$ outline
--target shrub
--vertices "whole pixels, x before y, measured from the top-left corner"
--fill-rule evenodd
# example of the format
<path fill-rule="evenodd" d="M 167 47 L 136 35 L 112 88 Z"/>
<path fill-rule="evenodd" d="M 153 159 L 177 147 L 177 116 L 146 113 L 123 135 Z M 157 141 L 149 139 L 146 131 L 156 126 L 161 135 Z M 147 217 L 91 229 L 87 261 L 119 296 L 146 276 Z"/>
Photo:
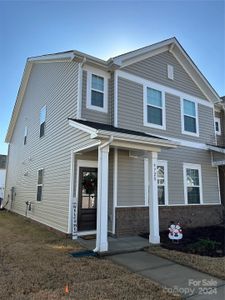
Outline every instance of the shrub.
<path fill-rule="evenodd" d="M 221 243 L 218 242 L 213 240 L 207 239 L 199 239 L 198 241 L 189 245 L 188 246 L 188 251 L 192 253 L 206 255 L 213 255 L 218 248 L 220 247 Z"/>

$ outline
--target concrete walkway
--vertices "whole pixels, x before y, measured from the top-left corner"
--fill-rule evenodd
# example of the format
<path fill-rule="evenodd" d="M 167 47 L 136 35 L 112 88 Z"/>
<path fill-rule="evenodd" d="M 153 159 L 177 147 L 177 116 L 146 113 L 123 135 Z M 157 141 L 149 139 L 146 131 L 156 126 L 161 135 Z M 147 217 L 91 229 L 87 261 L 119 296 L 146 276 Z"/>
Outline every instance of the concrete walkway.
<path fill-rule="evenodd" d="M 191 268 L 183 266 L 171 261 L 151 254 L 143 251 L 138 251 L 136 252 L 112 255 L 107 258 L 111 259 L 114 262 L 124 266 L 136 273 L 147 277 L 160 284 L 167 290 L 173 292 L 178 292 L 182 295 L 184 299 L 197 300 L 225 300 L 225 281 L 195 270 Z"/>
<path fill-rule="evenodd" d="M 108 237 L 109 249 L 108 253 L 104 253 L 104 255 L 110 255 L 114 254 L 132 252 L 141 250 L 149 246 L 149 244 L 148 239 L 143 238 L 139 236 L 131 236 L 133 237 L 128 237 L 118 238 Z M 82 238 L 79 238 L 78 241 L 80 244 L 89 250 L 93 250 L 96 246 L 96 239 L 86 240 Z"/>

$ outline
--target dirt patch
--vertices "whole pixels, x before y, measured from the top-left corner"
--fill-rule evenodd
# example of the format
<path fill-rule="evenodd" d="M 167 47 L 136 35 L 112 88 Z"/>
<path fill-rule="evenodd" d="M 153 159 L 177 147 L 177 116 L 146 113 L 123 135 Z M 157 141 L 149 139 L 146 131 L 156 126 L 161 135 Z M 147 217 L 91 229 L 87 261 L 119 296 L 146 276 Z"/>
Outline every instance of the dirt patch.
<path fill-rule="evenodd" d="M 117 265 L 106 259 L 100 259 L 93 257 L 87 258 L 72 258 L 68 253 L 82 249 L 79 244 L 65 237 L 61 237 L 54 232 L 49 231 L 43 226 L 34 223 L 24 218 L 4 211 L 0 213 L 0 299 L 18 299 L 23 300 L 36 299 L 34 300 L 73 299 L 85 300 L 92 299 L 156 299 L 181 299 L 180 297 L 166 293 L 159 285 L 147 279 L 132 273 L 126 269 Z"/>

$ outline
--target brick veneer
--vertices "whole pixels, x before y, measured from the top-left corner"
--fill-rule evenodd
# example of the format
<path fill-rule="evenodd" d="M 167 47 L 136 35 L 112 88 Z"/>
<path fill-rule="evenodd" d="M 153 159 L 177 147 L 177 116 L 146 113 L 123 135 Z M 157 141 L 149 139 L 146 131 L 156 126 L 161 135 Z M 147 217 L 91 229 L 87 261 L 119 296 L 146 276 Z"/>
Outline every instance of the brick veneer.
<path fill-rule="evenodd" d="M 159 207 L 160 230 L 167 230 L 168 226 L 171 221 L 180 222 L 183 228 L 191 227 L 206 226 L 221 224 L 223 221 L 223 205 L 201 205 L 193 206 L 189 205 L 187 206 L 173 206 Z M 149 232 L 149 212 L 148 207 L 130 207 L 126 208 L 116 208 L 116 236 L 136 235 L 145 232 Z"/>

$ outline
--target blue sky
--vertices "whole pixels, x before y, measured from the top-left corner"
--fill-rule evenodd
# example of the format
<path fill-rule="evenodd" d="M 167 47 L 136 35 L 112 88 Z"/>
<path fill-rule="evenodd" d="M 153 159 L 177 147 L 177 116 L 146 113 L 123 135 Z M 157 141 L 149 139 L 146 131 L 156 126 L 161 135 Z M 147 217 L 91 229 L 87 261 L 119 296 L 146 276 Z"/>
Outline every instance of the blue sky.
<path fill-rule="evenodd" d="M 104 59 L 175 36 L 179 41 L 221 97 L 225 94 L 225 8 L 224 1 L 213 0 L 209 1 L 186 1 L 182 0 L 176 1 L 169 0 L 165 1 L 61 1 L 0 1 L 0 153 L 7 153 L 7 146 L 4 141 L 13 108 L 27 57 L 73 49 L 79 50 Z"/>

